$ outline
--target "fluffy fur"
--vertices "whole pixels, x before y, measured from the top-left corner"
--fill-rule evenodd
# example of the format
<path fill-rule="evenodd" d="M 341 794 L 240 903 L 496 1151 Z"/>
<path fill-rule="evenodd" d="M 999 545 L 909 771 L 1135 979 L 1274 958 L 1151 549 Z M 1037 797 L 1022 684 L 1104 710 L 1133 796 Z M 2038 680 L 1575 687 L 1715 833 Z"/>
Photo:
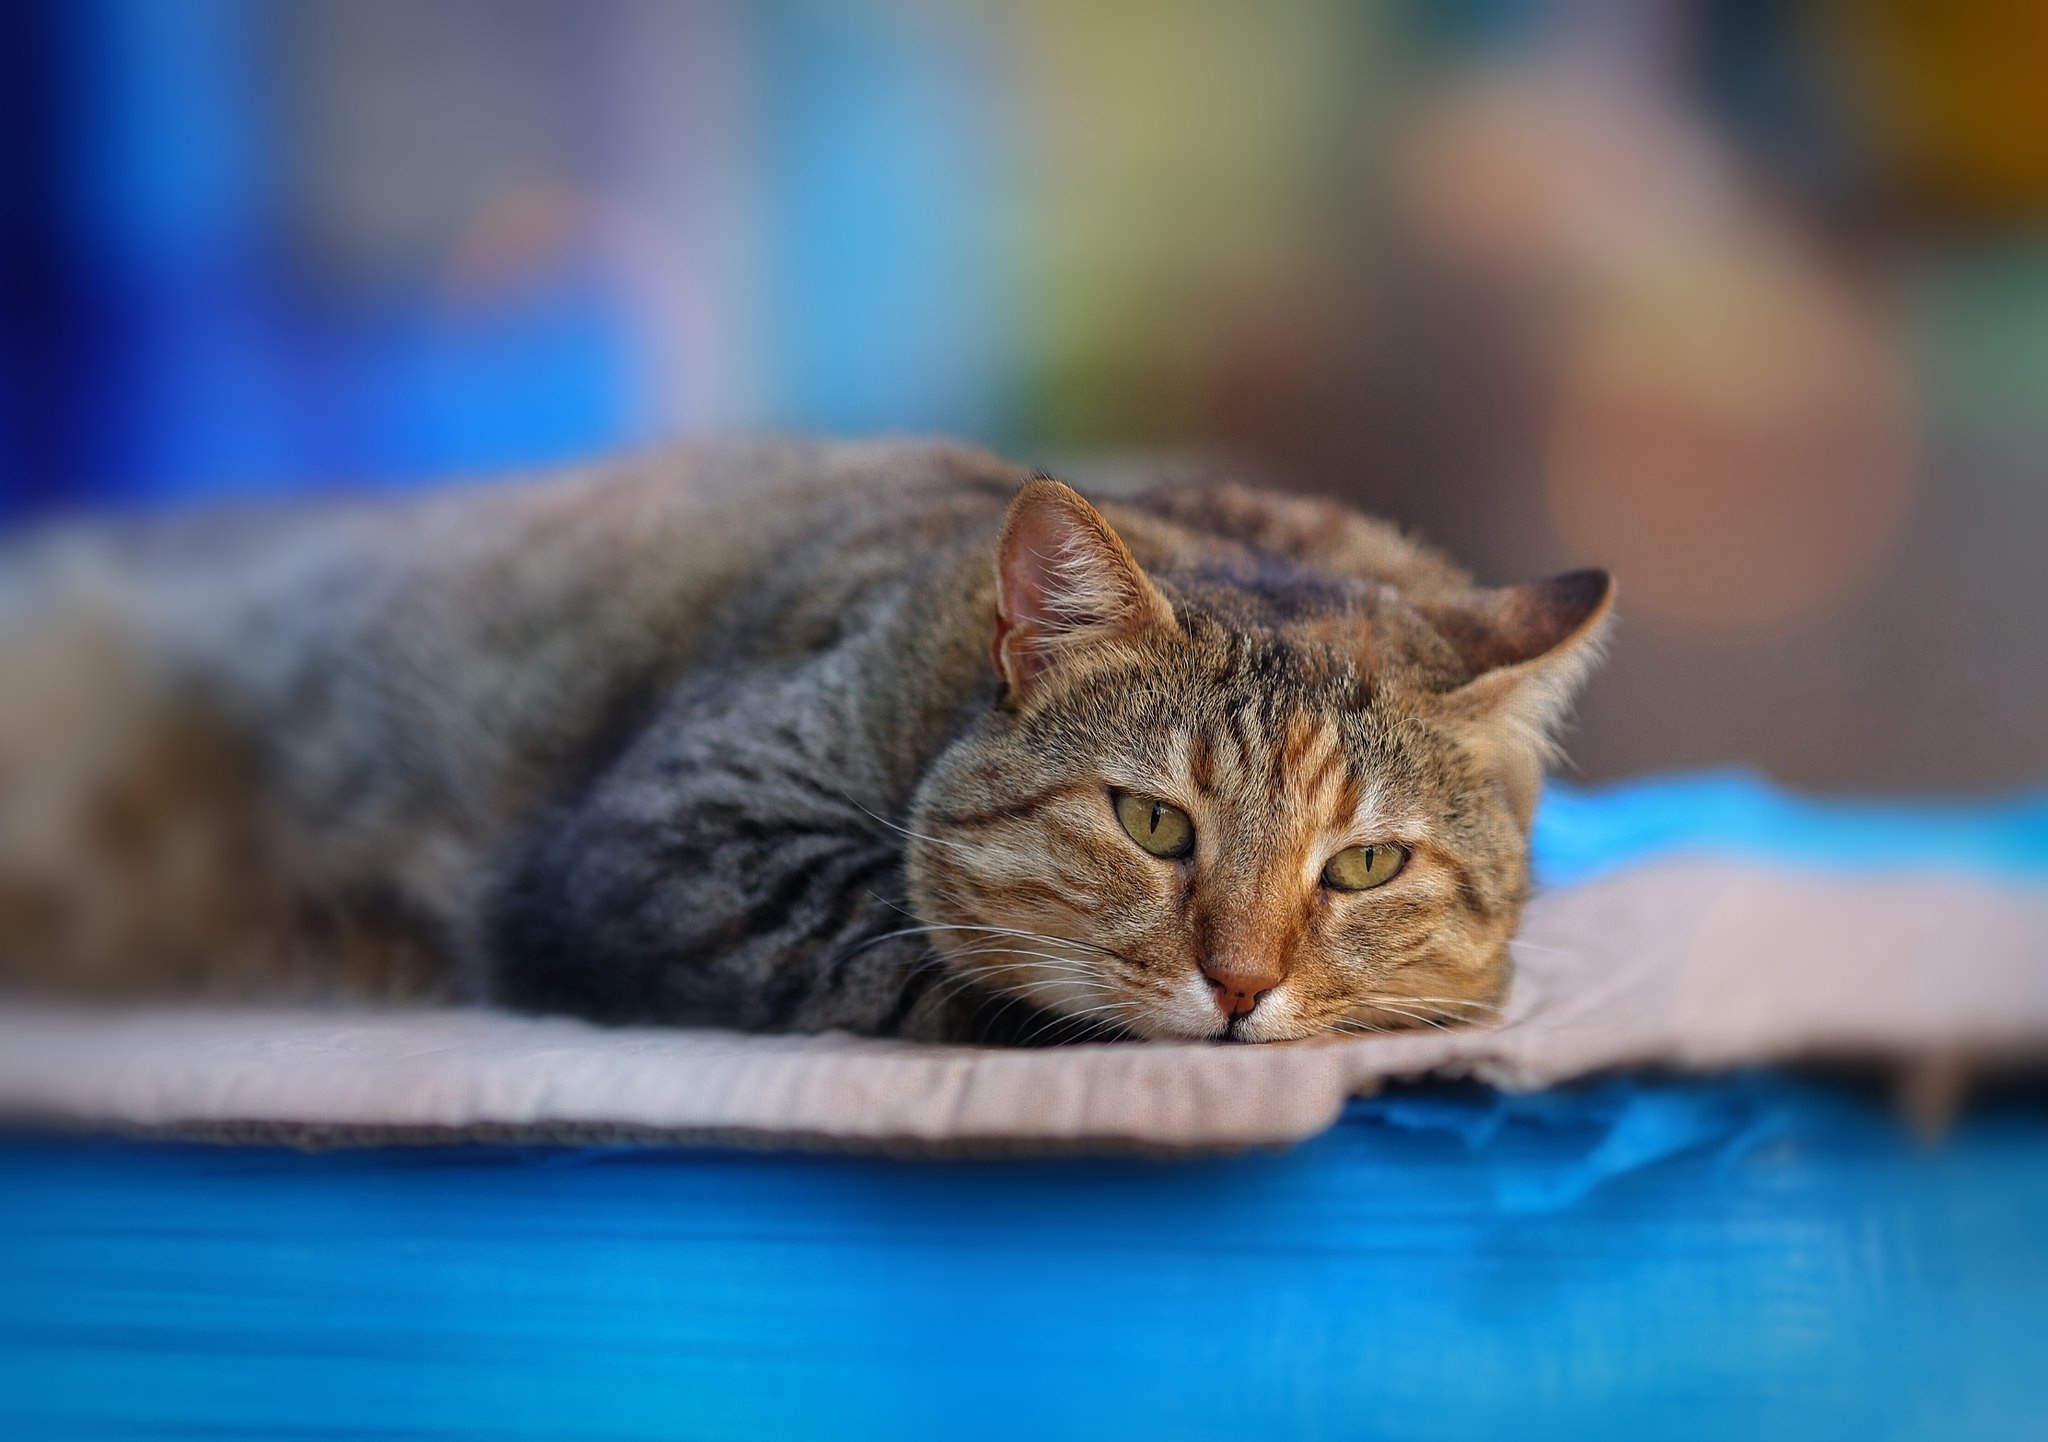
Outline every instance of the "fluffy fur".
<path fill-rule="evenodd" d="M 1507 946 L 1527 890 L 1527 829 L 1557 719 L 1594 656 L 1611 589 L 1599 572 L 1491 591 L 1387 527 L 1330 504 L 1208 484 L 1099 505 L 983 453 L 942 445 L 776 445 L 717 447 L 484 492 L 31 537 L 0 562 L 0 970 L 18 987 L 455 997 L 634 1021 L 1030 1042 L 1117 1035 L 1265 1040 L 1487 1017 L 1508 984 Z M 1170 861 L 1140 850 L 1116 819 L 1116 792 L 1162 798 L 1194 820 L 1194 850 Z M 1384 887 L 1344 893 L 1320 880 L 1337 850 L 1392 842 L 1410 859 Z M 1256 977 L 1255 1006 L 1218 1003 Z"/>

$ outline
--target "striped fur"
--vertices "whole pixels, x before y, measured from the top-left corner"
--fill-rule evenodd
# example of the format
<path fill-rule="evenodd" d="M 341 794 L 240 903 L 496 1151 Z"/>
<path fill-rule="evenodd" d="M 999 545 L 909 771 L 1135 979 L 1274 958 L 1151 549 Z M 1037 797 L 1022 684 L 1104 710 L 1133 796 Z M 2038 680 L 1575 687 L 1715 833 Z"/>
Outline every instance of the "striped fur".
<path fill-rule="evenodd" d="M 1328 504 L 1211 485 L 1096 506 L 990 456 L 947 445 L 713 447 L 512 487 L 391 505 L 196 519 L 133 533 L 37 537 L 0 562 L 0 667 L 69 716 L 95 716 L 94 742 L 0 701 L 0 778 L 67 777 L 0 792 L 0 971 L 17 985 L 78 984 L 114 994 L 174 990 L 456 997 L 626 1021 L 1027 1042 L 1118 1035 L 1256 1040 L 1485 1017 L 1500 997 L 1526 880 L 1527 823 L 1556 716 L 1591 657 L 1608 598 L 1604 577 L 1489 592 L 1385 526 Z M 1138 850 L 1114 818 L 1115 789 L 1164 797 L 1195 819 L 1195 852 L 1171 863 Z M 1249 1013 L 1226 1021 L 1200 968 L 1218 954 L 1269 957 L 1285 974 Z M 1411 850 L 1404 873 L 1376 892 L 1335 893 L 1318 878 L 1343 845 L 1388 841 Z M 179 785 L 144 784 L 116 839 L 86 822 L 164 750 L 174 722 Z M 83 667 L 62 637 L 89 623 L 120 661 Z M 204 845 L 133 840 L 198 831 Z"/>

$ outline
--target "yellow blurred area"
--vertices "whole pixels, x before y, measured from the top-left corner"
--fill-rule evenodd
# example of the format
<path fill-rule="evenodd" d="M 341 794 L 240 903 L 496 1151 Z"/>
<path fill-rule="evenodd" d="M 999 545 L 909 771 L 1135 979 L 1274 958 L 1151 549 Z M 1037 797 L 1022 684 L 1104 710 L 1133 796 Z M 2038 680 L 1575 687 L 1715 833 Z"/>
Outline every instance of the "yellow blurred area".
<path fill-rule="evenodd" d="M 2048 198 L 2048 8 L 2029 0 L 1836 0 L 1826 8 L 1826 22 L 1845 59 L 1851 88 L 1901 170 L 1928 201 L 1983 219 L 2008 220 L 2038 217 Z"/>
<path fill-rule="evenodd" d="M 1039 389 L 1027 402 L 1040 424 L 1069 444 L 1177 438 L 1202 430 L 1212 412 L 1209 372 L 1219 333 L 1250 323 L 1342 258 L 1329 252 L 1356 194 L 1353 166 L 1375 72 L 1384 64 L 1383 10 L 1314 4 L 1246 6 L 1221 0 L 1148 0 L 1113 6 L 1061 0 L 1015 15 L 1006 26 L 1013 86 L 1027 100 L 1018 117 L 1011 231 L 1020 256 L 1020 282 L 1034 299 L 1021 323 Z"/>

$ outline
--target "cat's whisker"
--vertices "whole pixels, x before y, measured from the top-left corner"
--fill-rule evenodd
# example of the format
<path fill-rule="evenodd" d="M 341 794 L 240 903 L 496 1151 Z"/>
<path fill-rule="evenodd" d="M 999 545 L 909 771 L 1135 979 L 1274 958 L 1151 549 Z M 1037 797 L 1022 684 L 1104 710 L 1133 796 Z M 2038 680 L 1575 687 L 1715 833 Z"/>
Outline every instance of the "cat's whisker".
<path fill-rule="evenodd" d="M 1110 948 L 1088 941 L 1015 928 L 982 925 L 968 928 L 993 934 L 1058 946 L 1073 946 L 1121 960 L 1121 956 Z"/>
<path fill-rule="evenodd" d="M 1128 1009 L 1131 1004 L 1126 998 L 1111 996 L 1109 1000 L 1097 1002 L 1090 999 L 1090 1005 L 1076 1010 L 1066 1010 L 1063 1001 L 1050 998 L 1039 998 L 1038 1003 L 1042 1009 L 1061 1017 L 1085 1016 L 1112 1010 Z M 1091 992 L 1098 996 L 1102 995 L 1109 989 L 1101 988 L 1083 988 L 1087 992 Z M 1078 1001 L 1085 998 L 1072 998 Z"/>
<path fill-rule="evenodd" d="M 1048 950 L 1041 947 L 1027 946 L 1018 941 L 1007 938 L 997 938 L 949 951 L 936 954 L 942 962 L 953 962 L 983 955 L 1014 955 L 1061 963 L 1073 970 L 1095 972 L 1102 970 L 1101 963 L 1095 958 L 1079 956 L 1063 950 Z"/>
<path fill-rule="evenodd" d="M 1415 999 L 1407 997 L 1395 998 L 1371 998 L 1360 1001 L 1357 1005 L 1364 1010 L 1402 1017 L 1420 1026 L 1439 1027 L 1449 1020 L 1457 1020 L 1438 1013 L 1434 1014 L 1416 1010 L 1400 1004 Z M 1382 1028 L 1390 1031 L 1397 1028 Z"/>
<path fill-rule="evenodd" d="M 1089 1027 L 1099 1026 L 1089 1018 L 1108 1013 L 1128 1013 L 1134 1009 L 1128 1001 L 1119 1000 L 1073 1012 L 1059 1014 L 1031 1034 L 1030 1039 L 1055 1044 L 1070 1039 L 1061 1033 L 1072 1032 L 1078 1034 Z M 1111 1022 L 1120 1032 L 1125 1029 L 1122 1020 L 1115 1020 Z"/>
<path fill-rule="evenodd" d="M 1464 1024 L 1483 1019 L 1490 1013 L 1497 1016 L 1500 1010 L 1496 1004 L 1469 998 L 1433 997 L 1404 994 L 1396 997 L 1372 997 L 1360 1003 L 1366 1008 L 1405 1017 L 1421 1025 L 1439 1029 L 1452 1025 Z"/>
<path fill-rule="evenodd" d="M 970 856 L 976 854 L 978 849 L 967 844 L 938 838 L 902 825 L 871 810 L 842 787 L 838 789 L 847 802 L 876 822 L 907 837 L 957 851 Z"/>
<path fill-rule="evenodd" d="M 1068 964 L 1072 969 L 1051 984 L 1062 987 L 1080 987 L 1100 993 L 1113 991 L 1113 987 L 1094 973 L 1095 968 L 1074 958 L 1054 958 Z M 1004 987 L 997 993 L 1006 997 L 988 1021 L 991 1026 L 1016 1005 L 1027 1002 L 1034 1006 L 1049 1009 L 1046 1001 L 1022 988 Z M 1017 970 L 998 963 L 984 963 L 959 975 L 948 995 L 957 996 L 986 975 Z M 1099 1007 L 1086 1010 L 1088 1015 L 1113 1008 L 1130 1008 L 1134 1004 L 1124 999 L 1118 999 Z M 1049 1020 L 1033 1031 L 1028 1039 L 1037 1040 L 1052 1024 Z M 1062 1018 L 1071 1017 L 1074 1013 L 1061 1013 Z"/>
<path fill-rule="evenodd" d="M 1100 980 L 1088 969 L 1073 967 L 1060 967 L 1032 960 L 1021 965 L 1010 963 L 986 963 L 971 967 L 953 969 L 956 974 L 983 980 L 993 977 L 1025 975 L 1027 980 L 1043 979 L 1054 980 L 1062 984 L 1091 985 L 1101 989 L 1108 989 L 1109 984 Z M 1043 973 L 1034 978 L 1029 973 Z"/>
<path fill-rule="evenodd" d="M 887 941 L 913 936 L 946 933 L 970 932 L 995 937 L 1009 937 L 1063 947 L 1076 946 L 1122 960 L 1120 956 L 1106 948 L 1070 938 L 1057 937 L 1018 929 L 987 925 L 921 923 L 916 926 L 895 929 L 863 940 L 836 958 L 834 965 L 840 965 Z"/>
<path fill-rule="evenodd" d="M 1420 1025 L 1440 1028 L 1449 1018 L 1443 1014 L 1421 1011 L 1385 1002 L 1372 1003 L 1375 1010 L 1406 1018 Z"/>
<path fill-rule="evenodd" d="M 1008 936 L 1059 947 L 1075 947 L 1113 960 L 1125 966 L 1133 966 L 1128 958 L 1111 947 L 1079 938 L 1053 935 L 1030 930 L 987 923 L 951 923 L 933 925 L 927 929 L 933 931 L 979 931 L 994 936 Z M 967 910 L 964 901 L 957 896 L 942 892 L 940 897 L 958 910 Z"/>
<path fill-rule="evenodd" d="M 1035 1004 L 1050 1007 L 1055 1004 L 1046 996 L 1048 992 L 1080 990 L 1100 994 L 1115 994 L 1117 987 L 1102 976 L 1096 964 L 1039 952 L 1017 951 L 1010 954 L 1035 958 L 1019 966 L 988 962 L 972 969 L 977 980 L 990 975 L 1006 976 L 1012 984 L 1004 989 L 1016 990 L 1031 997 Z"/>
<path fill-rule="evenodd" d="M 1016 972 L 1016 967 L 991 963 L 972 967 L 954 969 L 953 974 L 941 980 L 931 995 L 935 1003 L 949 1000 L 977 987 L 1022 1000 L 1026 993 L 1012 986 L 988 985 L 990 978 Z M 1085 974 L 1073 974 L 1061 978 L 1056 985 L 1080 986 L 1099 991 L 1108 991 L 1112 989 L 1108 984 Z"/>
<path fill-rule="evenodd" d="M 961 952 L 948 954 L 941 963 L 955 970 L 963 969 L 986 970 L 1005 969 L 1001 966 L 959 967 L 960 962 L 983 956 L 1005 956 L 1031 959 L 1029 963 L 1085 975 L 1093 975 L 1098 969 L 1093 964 L 1059 954 L 1018 948 L 1010 943 L 969 949 Z"/>
<path fill-rule="evenodd" d="M 1531 941 L 1525 938 L 1515 937 L 1510 944 L 1513 949 L 1534 951 L 1561 956 L 1570 959 L 1583 959 L 1584 953 L 1578 950 Z"/>
<path fill-rule="evenodd" d="M 1021 1004 L 1026 1004 L 1028 999 L 1022 991 L 1003 991 L 995 994 L 1003 999 L 1001 1003 L 987 1020 L 987 1024 L 992 1027 L 1015 1007 Z"/>
<path fill-rule="evenodd" d="M 889 938 L 925 933 L 975 932 L 995 936 L 1005 936 L 1062 946 L 1074 946 L 1112 956 L 1119 955 L 1109 948 L 1077 938 L 1056 936 L 1024 929 L 985 923 L 922 923 L 918 926 L 902 928 L 884 935 Z M 886 902 L 896 910 L 905 909 Z M 905 916 L 915 914 L 904 910 Z M 874 941 L 886 939 L 878 936 Z"/>
<path fill-rule="evenodd" d="M 868 889 L 867 895 L 885 907 L 923 925 L 923 918 L 906 906 L 898 902 L 882 896 L 872 889 Z"/>
<path fill-rule="evenodd" d="M 1398 1034 L 1398 1029 L 1372 1025 L 1352 1018 L 1340 1017 L 1324 1024 L 1328 1030 L 1337 1035 L 1353 1036 Z"/>
<path fill-rule="evenodd" d="M 1398 1002 L 1410 1002 L 1499 1013 L 1503 1009 L 1499 1004 L 1474 998 L 1464 998 L 1402 994 L 1389 999 Z"/>
<path fill-rule="evenodd" d="M 1016 961 L 995 961 L 962 965 L 956 964 L 946 965 L 945 970 L 950 975 L 979 980 L 1008 974 L 1015 975 L 1021 968 Z M 1084 969 L 1076 967 L 1061 967 L 1037 961 L 1026 961 L 1021 967 L 1044 970 L 1057 975 L 1066 975 L 1087 980 L 1089 975 Z"/>
<path fill-rule="evenodd" d="M 923 933 L 931 928 L 921 926 L 902 928 L 866 938 L 836 959 L 836 962 L 843 962 L 861 954 L 867 950 L 891 940 Z"/>

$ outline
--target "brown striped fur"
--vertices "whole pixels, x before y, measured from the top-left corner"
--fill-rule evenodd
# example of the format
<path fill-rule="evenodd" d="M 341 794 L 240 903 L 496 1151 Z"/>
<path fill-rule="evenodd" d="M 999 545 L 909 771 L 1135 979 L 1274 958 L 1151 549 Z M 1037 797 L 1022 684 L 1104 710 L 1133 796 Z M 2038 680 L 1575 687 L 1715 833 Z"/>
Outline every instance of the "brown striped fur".
<path fill-rule="evenodd" d="M 1527 889 L 1526 834 L 1553 727 L 1594 652 L 1609 590 L 1596 572 L 1492 592 L 1387 527 L 1330 504 L 1210 484 L 1093 506 L 1063 486 L 959 446 L 773 444 L 709 447 L 489 491 L 30 536 L 0 555 L 0 974 L 13 986 L 102 992 L 444 996 L 636 1021 L 1034 1041 L 1109 1035 L 1274 1039 L 1487 1016 L 1507 984 L 1506 947 Z M 1195 850 L 1162 862 L 1124 835 L 1110 800 L 1117 789 L 1163 797 L 1195 819 Z M 1394 840 L 1413 857 L 1379 890 L 1335 893 L 1317 879 L 1334 850 Z M 1281 976 L 1248 1013 L 1227 1019 L 1201 968 L 1248 957 Z"/>

